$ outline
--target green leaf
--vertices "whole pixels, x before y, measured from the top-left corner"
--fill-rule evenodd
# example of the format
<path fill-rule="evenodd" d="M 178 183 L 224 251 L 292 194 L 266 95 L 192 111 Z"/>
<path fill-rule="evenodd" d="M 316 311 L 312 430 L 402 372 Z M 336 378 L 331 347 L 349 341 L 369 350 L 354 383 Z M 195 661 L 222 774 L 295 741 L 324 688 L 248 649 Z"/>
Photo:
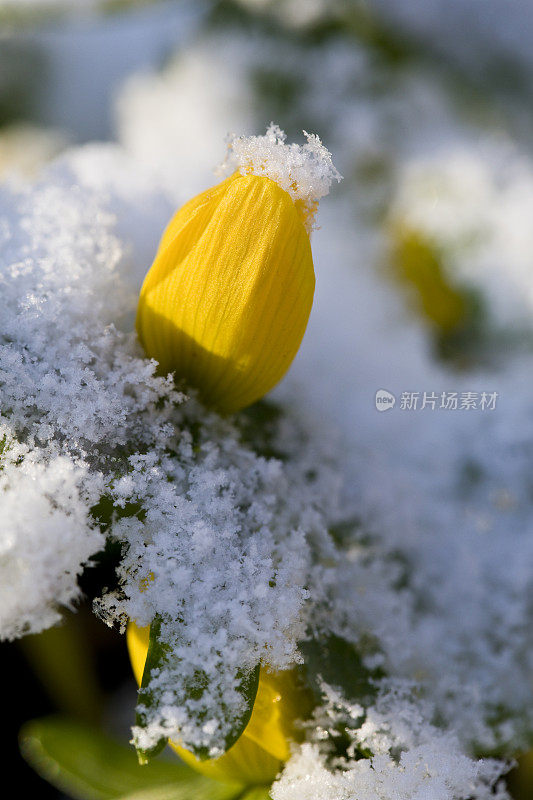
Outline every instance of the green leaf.
<path fill-rule="evenodd" d="M 271 800 L 270 793 L 270 787 L 258 786 L 246 789 L 231 787 L 225 784 L 212 782 L 215 787 L 214 793 L 212 788 L 201 787 L 189 789 L 180 785 L 171 784 L 138 791 L 113 800 Z"/>
<path fill-rule="evenodd" d="M 376 682 L 385 675 L 380 668 L 371 670 L 365 667 L 361 655 L 355 646 L 342 638 L 333 634 L 319 639 L 311 639 L 300 644 L 300 649 L 304 657 L 305 667 L 309 682 L 318 699 L 322 696 L 320 684 L 322 680 L 331 686 L 342 691 L 347 700 L 367 705 L 375 696 L 377 692 Z"/>
<path fill-rule="evenodd" d="M 147 655 L 138 697 L 136 724 L 140 729 L 148 727 L 152 710 L 157 710 L 158 700 L 158 692 L 153 689 L 152 674 L 160 675 L 161 671 L 169 669 L 172 674 L 180 676 L 179 660 L 172 652 L 170 648 L 161 638 L 161 618 L 156 616 L 150 627 L 150 635 Z M 220 719 L 225 723 L 226 733 L 224 740 L 224 752 L 230 749 L 240 737 L 251 717 L 259 682 L 260 665 L 259 664 L 250 672 L 244 673 L 239 671 L 235 677 L 238 690 L 245 700 L 244 712 L 239 716 L 228 720 L 229 710 L 225 707 L 222 700 L 219 707 Z M 209 687 L 205 673 L 199 671 L 194 680 L 184 687 L 187 697 L 200 701 Z M 152 758 L 160 753 L 167 743 L 167 739 L 161 738 L 149 751 L 136 746 L 140 764 L 146 764 Z M 206 748 L 199 749 L 185 739 L 182 744 L 199 758 L 204 759 L 209 756 Z M 201 722 L 202 708 L 199 702 L 199 717 Z"/>
<path fill-rule="evenodd" d="M 242 795 L 238 800 L 270 800 L 270 787 L 257 786 L 251 788 Z"/>
<path fill-rule="evenodd" d="M 198 781 L 198 785 L 184 784 L 170 784 L 163 786 L 157 786 L 150 789 L 145 789 L 113 799 L 115 800 L 244 800 L 242 793 L 242 788 L 237 790 L 222 783 L 211 782 L 213 786 L 209 786 Z M 263 799 L 258 797 L 258 800 Z"/>
<path fill-rule="evenodd" d="M 239 672 L 237 675 L 239 693 L 243 696 L 246 702 L 245 709 L 242 715 L 232 720 L 232 726 L 225 739 L 225 751 L 229 750 L 241 736 L 251 717 L 259 683 L 260 665 L 258 664 L 252 671 L 246 674 Z"/>
<path fill-rule="evenodd" d="M 20 732 L 20 745 L 23 756 L 38 773 L 61 791 L 78 800 L 109 800 L 134 796 L 141 800 L 215 800 L 231 800 L 242 797 L 243 786 L 223 784 L 198 774 L 176 758 L 174 763 L 160 761 L 141 767 L 132 748 L 118 743 L 94 728 L 65 717 L 49 717 L 28 722 Z"/>

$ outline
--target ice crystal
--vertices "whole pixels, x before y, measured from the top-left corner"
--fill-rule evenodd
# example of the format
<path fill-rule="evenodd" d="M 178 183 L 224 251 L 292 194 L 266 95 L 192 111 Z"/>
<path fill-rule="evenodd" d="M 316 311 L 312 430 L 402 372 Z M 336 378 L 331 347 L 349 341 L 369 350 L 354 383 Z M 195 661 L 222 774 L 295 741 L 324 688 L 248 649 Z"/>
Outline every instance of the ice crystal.
<path fill-rule="evenodd" d="M 317 135 L 304 132 L 308 142 L 304 145 L 286 144 L 286 134 L 272 122 L 264 136 L 230 136 L 228 143 L 228 151 L 226 159 L 219 169 L 219 174 L 223 176 L 229 174 L 237 169 L 243 174 L 251 174 L 267 177 L 273 180 L 289 193 L 293 200 L 301 202 L 306 214 L 306 226 L 311 230 L 317 206 L 320 199 L 328 194 L 333 180 L 339 181 L 343 178 L 333 164 L 331 154 L 324 146 Z"/>

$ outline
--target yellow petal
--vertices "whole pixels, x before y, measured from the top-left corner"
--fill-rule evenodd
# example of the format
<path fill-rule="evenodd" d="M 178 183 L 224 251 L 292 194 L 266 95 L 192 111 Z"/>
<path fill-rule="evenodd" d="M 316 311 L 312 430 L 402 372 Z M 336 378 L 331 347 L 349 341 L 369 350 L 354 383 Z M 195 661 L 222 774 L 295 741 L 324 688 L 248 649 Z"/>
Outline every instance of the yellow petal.
<path fill-rule="evenodd" d="M 229 751 L 217 759 L 201 761 L 188 751 L 171 741 L 170 745 L 185 762 L 198 771 L 217 780 L 229 782 L 240 782 L 247 785 L 271 783 L 290 755 L 290 743 L 301 738 L 293 725 L 294 720 L 306 716 L 310 709 L 310 695 L 301 685 L 295 671 L 269 672 L 261 668 L 259 686 L 250 721 L 241 736 Z M 140 686 L 149 643 L 149 626 L 140 628 L 130 621 L 127 631 L 127 640 L 130 659 L 135 677 Z"/>
<path fill-rule="evenodd" d="M 315 282 L 309 238 L 299 211 L 288 194 L 269 178 L 237 174 L 193 199 L 179 210 L 165 231 L 155 260 L 142 286 L 137 317 L 138 333 L 147 354 L 158 361 L 163 372 L 173 372 L 199 389 L 204 402 L 227 414 L 242 408 L 266 394 L 285 374 L 300 345 L 311 309 Z"/>
<path fill-rule="evenodd" d="M 200 761 L 193 754 L 171 741 L 169 743 L 172 748 L 182 760 L 198 772 L 215 780 L 228 783 L 241 783 L 245 785 L 271 784 L 283 767 L 283 762 L 275 758 L 263 748 L 243 734 L 234 746 L 226 753 L 218 759 Z"/>

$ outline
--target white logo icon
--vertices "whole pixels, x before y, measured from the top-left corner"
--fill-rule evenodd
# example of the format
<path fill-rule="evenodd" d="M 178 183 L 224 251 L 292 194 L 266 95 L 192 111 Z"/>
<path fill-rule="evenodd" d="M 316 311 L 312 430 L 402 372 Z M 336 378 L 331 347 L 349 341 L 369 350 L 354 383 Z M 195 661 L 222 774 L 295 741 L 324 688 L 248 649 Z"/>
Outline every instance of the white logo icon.
<path fill-rule="evenodd" d="M 379 389 L 375 395 L 375 406 L 377 410 L 381 412 L 389 410 L 393 408 L 396 402 L 395 395 L 384 389 Z"/>

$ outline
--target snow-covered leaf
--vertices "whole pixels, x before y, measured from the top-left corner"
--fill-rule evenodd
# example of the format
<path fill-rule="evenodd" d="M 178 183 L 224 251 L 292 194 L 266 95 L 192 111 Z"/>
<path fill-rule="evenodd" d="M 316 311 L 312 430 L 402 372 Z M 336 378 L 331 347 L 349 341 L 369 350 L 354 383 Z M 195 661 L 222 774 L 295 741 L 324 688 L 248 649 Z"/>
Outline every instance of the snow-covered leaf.
<path fill-rule="evenodd" d="M 159 725 L 165 726 L 166 682 L 161 683 L 158 679 L 168 672 L 179 681 L 181 660 L 161 635 L 161 619 L 158 615 L 151 624 L 148 650 L 141 684 L 137 709 L 135 742 L 140 763 L 144 764 L 161 752 L 167 743 L 168 737 L 162 735 L 149 748 L 144 748 L 141 743 L 143 734 L 153 724 L 154 716 Z M 254 669 L 247 671 L 238 670 L 235 676 L 236 690 L 244 702 L 241 706 L 240 713 L 232 715 L 222 696 L 218 705 L 209 707 L 210 714 L 215 717 L 223 732 L 224 752 L 234 745 L 244 730 L 250 719 L 258 687 L 260 666 L 258 664 Z M 208 693 L 208 677 L 204 671 L 198 670 L 192 681 L 189 681 L 185 689 L 187 696 L 197 703 L 198 726 L 201 727 L 207 716 L 204 694 Z M 209 757 L 209 748 L 197 746 L 183 738 L 179 742 L 201 759 Z"/>

